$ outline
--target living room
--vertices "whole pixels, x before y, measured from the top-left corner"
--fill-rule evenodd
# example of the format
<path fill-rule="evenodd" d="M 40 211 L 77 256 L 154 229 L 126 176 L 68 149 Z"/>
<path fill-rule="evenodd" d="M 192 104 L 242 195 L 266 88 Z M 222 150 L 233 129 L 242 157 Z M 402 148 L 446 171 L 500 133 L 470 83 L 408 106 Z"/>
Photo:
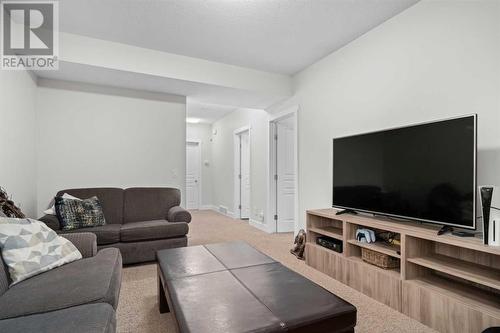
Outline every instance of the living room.
<path fill-rule="evenodd" d="M 0 332 L 429 332 L 496 332 L 500 326 L 500 234 L 500 217 L 495 216 L 500 193 L 500 0 L 439 0 L 223 1 L 160 1 L 74 0 L 70 1 L 1 1 L 2 47 L 0 77 L 0 153 L 0 214 L 0 245 L 4 266 L 0 273 Z M 453 184 L 432 197 L 421 195 L 425 182 Z M 386 184 L 407 184 L 394 193 L 380 193 Z M 385 157 L 396 142 L 405 147 L 390 158 Z M 418 212 L 424 201 L 435 212 Z M 394 138 L 377 142 L 378 134 Z M 346 183 L 357 191 L 345 192 Z"/>

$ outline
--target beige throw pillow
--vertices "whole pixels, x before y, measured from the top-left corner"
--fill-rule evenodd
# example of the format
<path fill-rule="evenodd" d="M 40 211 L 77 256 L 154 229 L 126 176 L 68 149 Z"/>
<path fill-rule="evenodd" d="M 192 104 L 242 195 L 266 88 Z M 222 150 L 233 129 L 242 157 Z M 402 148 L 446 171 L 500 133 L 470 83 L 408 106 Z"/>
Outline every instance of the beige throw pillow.
<path fill-rule="evenodd" d="M 0 248 L 3 259 L 9 270 L 10 277 L 13 285 L 33 276 L 82 258 L 81 254 L 75 246 L 68 240 L 56 234 L 53 230 L 49 228 L 42 222 L 32 219 L 0 218 Z"/>

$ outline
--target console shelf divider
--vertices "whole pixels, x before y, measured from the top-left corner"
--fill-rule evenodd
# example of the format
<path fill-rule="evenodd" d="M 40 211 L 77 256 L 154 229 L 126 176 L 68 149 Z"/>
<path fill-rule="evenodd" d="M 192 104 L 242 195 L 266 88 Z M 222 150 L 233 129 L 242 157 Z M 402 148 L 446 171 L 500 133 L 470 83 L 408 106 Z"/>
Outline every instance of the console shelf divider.
<path fill-rule="evenodd" d="M 320 234 L 337 239 L 342 241 L 343 239 L 343 235 L 342 228 L 332 227 L 327 227 L 329 226 L 325 227 L 311 227 L 307 230 Z"/>
<path fill-rule="evenodd" d="M 401 258 L 401 255 L 396 252 L 401 250 L 398 246 L 397 246 L 386 244 L 382 242 L 369 243 L 365 243 L 352 239 L 346 241 L 350 244 L 369 249 L 378 252 L 388 255 L 395 258 Z"/>
<path fill-rule="evenodd" d="M 437 254 L 427 256 L 414 258 L 408 258 L 407 261 L 424 267 L 450 275 L 479 284 L 495 289 L 500 290 L 500 270 L 472 263 L 446 256 Z"/>

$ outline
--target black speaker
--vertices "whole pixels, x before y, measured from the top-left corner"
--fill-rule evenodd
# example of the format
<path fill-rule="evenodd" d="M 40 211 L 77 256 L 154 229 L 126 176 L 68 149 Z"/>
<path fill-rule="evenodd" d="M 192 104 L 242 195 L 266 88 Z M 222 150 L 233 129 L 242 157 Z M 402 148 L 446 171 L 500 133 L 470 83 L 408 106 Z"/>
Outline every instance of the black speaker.
<path fill-rule="evenodd" d="M 481 187 L 480 191 L 481 197 L 482 206 L 483 222 L 483 240 L 484 244 L 488 244 L 489 236 L 490 213 L 493 193 L 493 187 Z"/>
<path fill-rule="evenodd" d="M 343 251 L 343 245 L 342 241 L 328 237 L 319 237 L 316 239 L 316 243 L 321 246 L 337 252 L 342 253 Z"/>

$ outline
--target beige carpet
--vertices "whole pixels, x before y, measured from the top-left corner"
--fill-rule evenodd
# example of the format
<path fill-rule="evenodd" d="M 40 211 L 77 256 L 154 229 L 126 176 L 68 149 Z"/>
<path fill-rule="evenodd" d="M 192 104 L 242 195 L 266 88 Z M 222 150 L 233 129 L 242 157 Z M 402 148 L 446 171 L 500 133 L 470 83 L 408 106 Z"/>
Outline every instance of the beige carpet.
<path fill-rule="evenodd" d="M 268 234 L 250 226 L 246 222 L 232 219 L 211 211 L 193 212 L 193 220 L 190 224 L 189 239 L 189 246 L 234 240 L 242 240 L 247 242 L 286 266 L 320 285 L 355 305 L 358 310 L 358 324 L 356 328 L 356 333 L 367 332 L 371 333 L 382 332 L 435 332 L 414 320 L 378 302 L 307 266 L 289 253 L 293 240 L 293 234 Z M 157 300 L 157 278 L 156 265 L 152 264 L 125 267 L 124 271 L 123 280 L 117 317 L 119 332 L 175 332 L 173 321 L 170 314 L 159 314 Z"/>

